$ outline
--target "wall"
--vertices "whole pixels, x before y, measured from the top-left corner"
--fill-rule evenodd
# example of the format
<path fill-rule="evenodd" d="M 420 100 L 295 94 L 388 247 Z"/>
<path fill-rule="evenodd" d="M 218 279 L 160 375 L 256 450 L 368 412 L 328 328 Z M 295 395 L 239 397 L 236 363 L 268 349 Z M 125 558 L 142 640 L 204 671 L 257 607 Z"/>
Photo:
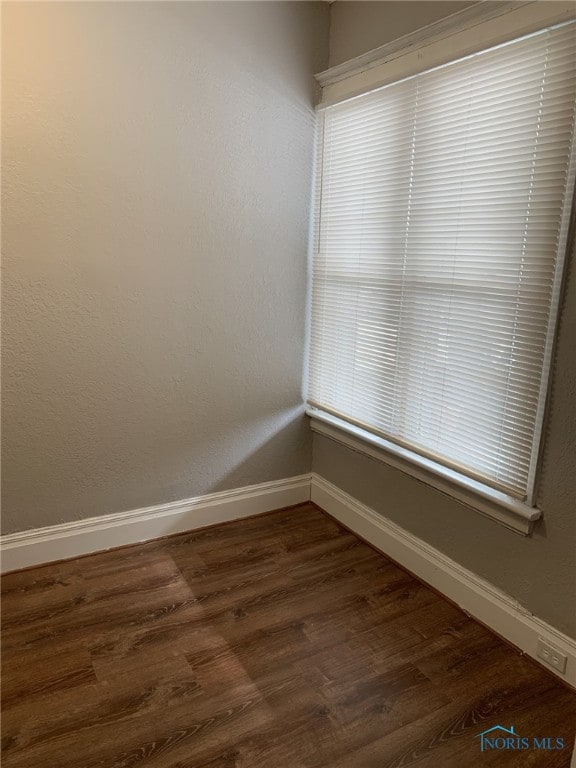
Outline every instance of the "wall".
<path fill-rule="evenodd" d="M 328 5 L 320 3 L 42 3 L 4 3 L 2 31 L 3 81 L 4 422 L 3 491 L 4 533 L 74 520 L 299 474 L 310 469 L 310 434 L 302 411 L 301 376 L 305 313 L 306 258 L 314 128 L 312 73 L 327 66 Z"/>
<path fill-rule="evenodd" d="M 313 470 L 342 489 L 510 594 L 528 609 L 560 630 L 576 638 L 576 355 L 576 275 L 575 254 L 573 248 L 568 266 L 568 278 L 561 313 L 556 356 L 553 369 L 551 406 L 545 431 L 542 472 L 538 500 L 544 518 L 531 537 L 526 538 L 512 532 L 410 477 L 375 460 L 359 454 L 324 437 L 315 435 L 313 449 Z M 389 40 L 388 30 L 378 40 L 369 17 L 365 15 L 366 26 L 363 30 L 358 17 L 352 55 L 357 55 Z M 332 19 L 332 40 L 343 40 L 348 30 L 342 27 L 344 16 L 337 12 Z M 376 5 L 392 5 L 412 18 L 412 7 L 418 3 L 377 3 Z M 335 6 L 366 5 L 371 3 L 336 3 Z M 341 60 L 342 50 L 339 46 L 334 59 Z M 429 3 L 443 7 L 447 3 Z"/>
<path fill-rule="evenodd" d="M 362 1 L 351 0 L 334 2 L 331 6 L 330 50 L 330 66 L 338 64 L 439 20 L 471 5 L 476 2 L 458 2 L 454 0 L 439 2 L 434 0 L 386 1 Z"/>

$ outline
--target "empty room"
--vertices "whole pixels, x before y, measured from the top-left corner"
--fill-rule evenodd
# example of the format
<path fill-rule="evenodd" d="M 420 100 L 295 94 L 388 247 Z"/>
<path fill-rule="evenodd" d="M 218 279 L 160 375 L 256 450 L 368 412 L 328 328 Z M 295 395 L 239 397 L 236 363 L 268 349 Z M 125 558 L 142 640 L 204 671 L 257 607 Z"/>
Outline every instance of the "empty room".
<path fill-rule="evenodd" d="M 572 1 L 370 1 L 6 0 L 1 3 L 2 322 L 1 761 L 6 768 L 576 768 L 576 3 Z"/>

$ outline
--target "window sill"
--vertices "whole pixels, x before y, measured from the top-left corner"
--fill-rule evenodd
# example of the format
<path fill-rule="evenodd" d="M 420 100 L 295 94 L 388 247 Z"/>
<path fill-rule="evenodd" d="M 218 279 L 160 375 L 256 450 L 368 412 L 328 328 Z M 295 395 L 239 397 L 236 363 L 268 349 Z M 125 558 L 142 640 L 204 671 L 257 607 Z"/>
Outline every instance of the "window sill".
<path fill-rule="evenodd" d="M 365 455 L 383 462 L 444 493 L 510 529 L 523 535 L 529 535 L 536 521 L 541 518 L 541 511 L 527 504 L 422 456 L 321 411 L 309 407 L 306 412 L 311 418 L 311 428 L 315 432 Z"/>

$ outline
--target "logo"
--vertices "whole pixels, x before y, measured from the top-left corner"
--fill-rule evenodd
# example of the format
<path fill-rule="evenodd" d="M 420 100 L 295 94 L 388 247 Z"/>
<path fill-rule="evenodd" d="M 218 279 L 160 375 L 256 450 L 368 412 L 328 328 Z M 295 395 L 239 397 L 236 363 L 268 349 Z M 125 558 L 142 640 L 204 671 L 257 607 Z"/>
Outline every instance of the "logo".
<path fill-rule="evenodd" d="M 476 735 L 480 738 L 480 751 L 497 750 L 556 750 L 563 749 L 565 745 L 563 738 L 553 737 L 522 737 L 516 733 L 512 725 L 508 728 L 500 725 L 496 725 Z"/>

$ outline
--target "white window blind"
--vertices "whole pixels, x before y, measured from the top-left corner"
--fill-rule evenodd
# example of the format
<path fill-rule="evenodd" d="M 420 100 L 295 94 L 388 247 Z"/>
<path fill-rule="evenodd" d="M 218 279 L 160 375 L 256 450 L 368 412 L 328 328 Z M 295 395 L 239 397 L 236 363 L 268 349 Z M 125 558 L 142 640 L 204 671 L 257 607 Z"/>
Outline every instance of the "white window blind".
<path fill-rule="evenodd" d="M 314 250 L 308 399 L 311 405 L 411 449 L 515 497 L 531 501 L 551 347 L 574 180 L 573 146 L 576 90 L 575 23 L 547 30 L 329 107 L 321 113 L 316 245 Z"/>

